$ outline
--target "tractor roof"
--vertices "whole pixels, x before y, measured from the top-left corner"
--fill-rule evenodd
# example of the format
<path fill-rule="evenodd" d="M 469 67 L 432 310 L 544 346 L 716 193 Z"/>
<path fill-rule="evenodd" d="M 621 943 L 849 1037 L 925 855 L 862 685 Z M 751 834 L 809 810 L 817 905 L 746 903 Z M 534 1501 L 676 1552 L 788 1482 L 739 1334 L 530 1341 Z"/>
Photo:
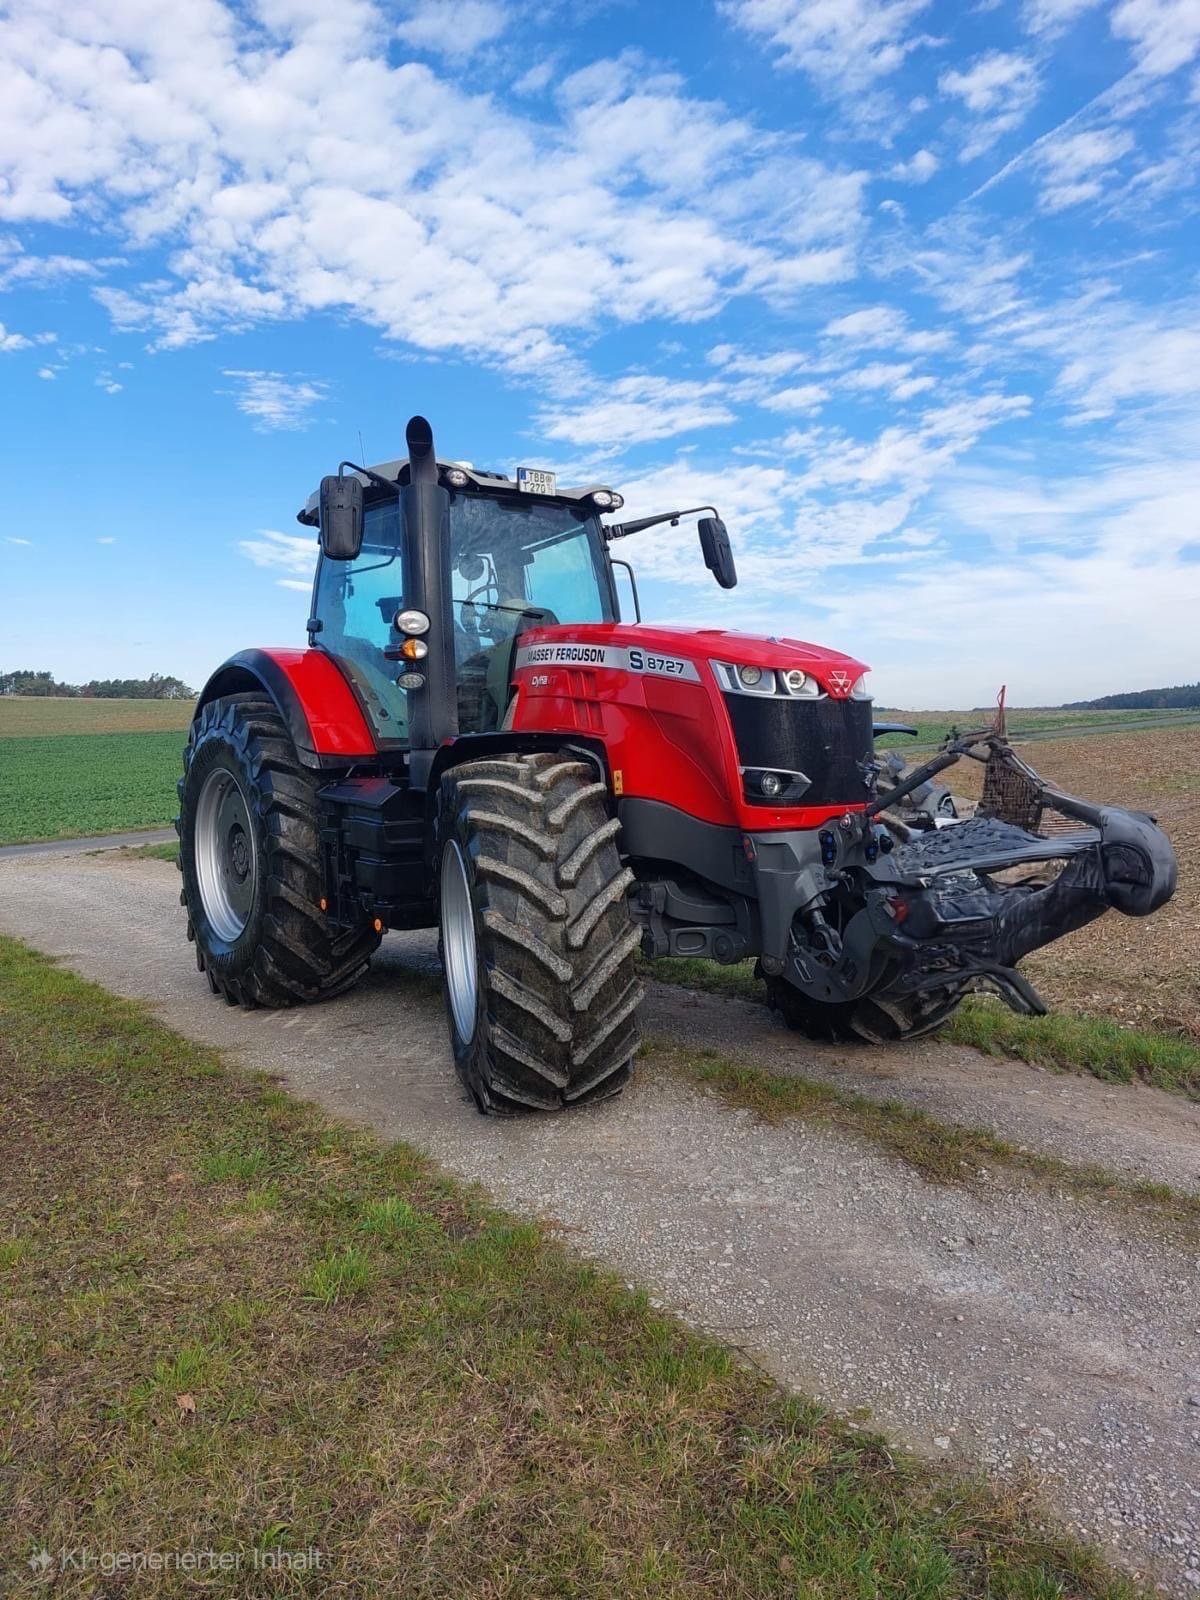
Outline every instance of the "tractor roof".
<path fill-rule="evenodd" d="M 469 466 L 457 461 L 438 459 L 437 466 L 440 480 L 450 467 L 466 474 L 469 490 L 491 494 L 507 494 L 532 501 L 579 503 L 586 501 L 598 490 L 616 494 L 608 485 L 593 484 L 569 489 L 558 488 L 553 496 L 530 495 L 519 488 L 516 479 Z M 369 471 L 373 474 L 395 482 L 398 487 L 409 482 L 409 458 L 399 458 L 372 466 Z M 297 513 L 297 521 L 307 526 L 318 527 L 319 491 L 314 491 L 308 498 L 302 510 Z M 368 493 L 379 487 L 362 473 L 352 472 L 363 482 Z"/>

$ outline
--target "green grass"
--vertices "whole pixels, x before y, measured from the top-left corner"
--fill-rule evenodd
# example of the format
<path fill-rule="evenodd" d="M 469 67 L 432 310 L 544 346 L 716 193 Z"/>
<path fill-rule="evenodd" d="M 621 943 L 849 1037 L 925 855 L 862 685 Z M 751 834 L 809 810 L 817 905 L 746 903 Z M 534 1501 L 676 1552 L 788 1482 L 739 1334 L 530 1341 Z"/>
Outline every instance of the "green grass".
<path fill-rule="evenodd" d="M 175 785 L 180 774 L 185 734 L 179 731 L 0 737 L 0 844 L 90 835 L 167 825 L 177 813 Z"/>
<path fill-rule="evenodd" d="M 1044 1017 L 1022 1017 L 995 1000 L 970 996 L 934 1038 L 1064 1071 L 1086 1072 L 1106 1082 L 1143 1082 L 1166 1091 L 1200 1100 L 1200 1046 L 1176 1036 L 1128 1028 L 1104 1018 L 1059 1011 Z M 752 961 L 726 966 L 695 958 L 657 959 L 645 963 L 646 974 L 654 980 L 765 1004 L 765 985 L 754 977 Z"/>
<path fill-rule="evenodd" d="M 1015 1057 L 1034 1064 L 1068 1070 L 1084 1070 L 1104 1081 L 1129 1083 L 1139 1080 L 1168 1091 L 1200 1100 L 1200 1048 L 1186 1039 L 1128 1028 L 1107 1019 L 1060 1012 L 1036 1019 L 1017 1015 L 995 1001 L 973 997 L 960 1008 L 940 1035 L 953 1043 L 971 1046 L 990 1054 Z"/>
<path fill-rule="evenodd" d="M 793 1116 L 820 1122 L 875 1144 L 889 1156 L 908 1165 L 929 1182 L 974 1184 L 1001 1170 L 1028 1181 L 1050 1185 L 1059 1192 L 1123 1202 L 1180 1226 L 1189 1241 L 1200 1241 L 1200 1198 L 1180 1194 L 1164 1184 L 1127 1179 L 1095 1165 L 1075 1163 L 1029 1151 L 982 1128 L 947 1123 L 928 1113 L 893 1100 L 880 1101 L 791 1073 L 783 1074 L 731 1059 L 709 1048 L 684 1047 L 665 1041 L 648 1041 L 640 1055 L 716 1093 L 726 1104 L 752 1110 L 769 1122 Z"/>
<path fill-rule="evenodd" d="M 645 1296 L 570 1254 L 537 1225 L 515 1220 L 444 1177 L 420 1154 L 346 1128 L 167 1030 L 143 1009 L 104 993 L 10 941 L 0 941 L 0 1095 L 10 1158 L 0 1166 L 0 1363 L 7 1395 L 0 1421 L 0 1568 L 14 1597 L 47 1592 L 26 1562 L 40 1548 L 174 1552 L 207 1548 L 239 1558 L 242 1570 L 206 1573 L 204 1591 L 233 1597 L 291 1593 L 440 1597 L 753 1597 L 757 1600 L 1047 1600 L 1053 1596 L 1127 1597 L 1134 1591 L 1095 1557 L 1037 1526 L 1027 1503 L 910 1463 L 881 1441 L 783 1393 L 726 1350 L 651 1308 Z M 320 1550 L 322 1567 L 279 1577 L 250 1570 L 252 1552 Z M 135 1584 L 142 1597 L 181 1594 L 178 1574 L 145 1570 Z"/>
<path fill-rule="evenodd" d="M 179 857 L 179 847 L 176 841 L 157 844 L 146 844 L 132 847 L 128 846 L 123 847 L 117 854 L 128 859 L 153 859 L 177 864 Z"/>

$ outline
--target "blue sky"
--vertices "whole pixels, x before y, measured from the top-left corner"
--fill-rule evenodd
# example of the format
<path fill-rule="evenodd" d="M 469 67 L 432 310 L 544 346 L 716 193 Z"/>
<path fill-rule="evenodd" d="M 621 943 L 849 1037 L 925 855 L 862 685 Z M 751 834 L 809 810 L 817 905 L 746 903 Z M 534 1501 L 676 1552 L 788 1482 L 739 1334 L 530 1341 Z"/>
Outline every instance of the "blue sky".
<path fill-rule="evenodd" d="M 731 0 L 659 7 L 538 0 L 263 0 L 259 3 L 23 0 L 0 14 L 0 372 L 7 509 L 0 538 L 1 666 L 45 666 L 70 679 L 161 670 L 195 682 L 242 645 L 300 643 L 315 544 L 293 515 L 320 475 L 343 457 L 399 455 L 408 414 L 428 414 L 442 454 L 509 471 L 520 462 L 623 488 L 630 515 L 716 499 L 734 537 L 743 582 L 730 596 L 710 583 L 689 529 L 629 540 L 649 617 L 798 635 L 868 659 L 881 701 L 928 706 L 984 703 L 1003 680 L 1022 704 L 1197 678 L 1200 595 L 1200 0 Z"/>

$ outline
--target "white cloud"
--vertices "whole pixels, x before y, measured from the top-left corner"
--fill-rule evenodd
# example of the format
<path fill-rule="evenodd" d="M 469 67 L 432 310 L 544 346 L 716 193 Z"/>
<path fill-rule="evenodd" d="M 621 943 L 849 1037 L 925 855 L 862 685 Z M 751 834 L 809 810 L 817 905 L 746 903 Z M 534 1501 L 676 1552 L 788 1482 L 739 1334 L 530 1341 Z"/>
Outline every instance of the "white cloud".
<path fill-rule="evenodd" d="M 662 439 L 698 428 L 730 422 L 734 417 L 723 397 L 723 385 L 715 382 L 703 383 L 643 375 L 632 375 L 598 386 L 595 395 L 579 404 L 561 405 L 544 410 L 539 419 L 543 434 L 550 439 L 622 450 L 637 443 Z"/>
<path fill-rule="evenodd" d="M 26 336 L 7 330 L 4 324 L 0 322 L 0 351 L 13 351 L 29 347 L 32 341 Z"/>
<path fill-rule="evenodd" d="M 45 381 L 54 381 L 57 377 L 57 372 L 52 368 L 48 366 L 43 366 L 37 370 L 37 377 Z"/>
<path fill-rule="evenodd" d="M 1200 3 L 1196 0 L 1121 0 L 1112 13 L 1111 26 L 1114 36 L 1128 41 L 1138 66 L 1146 75 L 1157 76 L 1169 74 L 1192 60 L 1200 49 Z"/>
<path fill-rule="evenodd" d="M 1039 201 L 1045 210 L 1058 211 L 1112 191 L 1111 175 L 1116 163 L 1133 149 L 1134 138 L 1127 128 L 1107 127 L 1069 134 L 1044 146 L 1039 155 L 1043 179 Z"/>
<path fill-rule="evenodd" d="M 929 0 L 727 0 L 722 9 L 741 28 L 776 51 L 778 64 L 806 71 L 823 86 L 850 94 L 871 87 L 876 81 L 894 72 L 922 39 L 911 34 L 910 25 L 926 8 Z"/>
<path fill-rule="evenodd" d="M 100 374 L 94 381 L 96 387 L 100 388 L 109 395 L 115 395 L 123 391 L 123 384 L 113 379 L 110 373 L 105 372 Z"/>
<path fill-rule="evenodd" d="M 97 538 L 97 543 L 101 545 L 112 545 L 116 543 L 116 540 L 114 536 L 102 536 Z"/>
<path fill-rule="evenodd" d="M 269 529 L 261 529 L 254 538 L 240 540 L 237 546 L 239 553 L 258 567 L 286 574 L 276 580 L 281 586 L 305 590 L 310 589 L 317 558 L 317 543 L 314 535 L 296 535 Z"/>
<path fill-rule="evenodd" d="M 849 313 L 828 323 L 823 331 L 825 336 L 845 340 L 856 345 L 883 345 L 897 342 L 904 332 L 905 317 L 893 308 L 880 305 Z"/>
<path fill-rule="evenodd" d="M 817 383 L 808 383 L 790 387 L 764 397 L 761 402 L 769 410 L 779 412 L 805 412 L 818 410 L 829 397 L 828 389 Z"/>
<path fill-rule="evenodd" d="M 120 330 L 148 332 L 156 348 L 174 348 L 262 322 L 315 312 L 351 315 L 420 350 L 456 349 L 526 372 L 544 371 L 561 357 L 564 332 L 658 317 L 684 322 L 711 315 L 738 292 L 788 298 L 853 272 L 865 177 L 796 154 L 790 142 L 685 91 L 679 80 L 626 56 L 575 74 L 555 113 L 543 97 L 530 115 L 461 74 L 443 78 L 417 61 L 391 67 L 379 46 L 383 16 L 363 0 L 337 8 L 272 5 L 260 26 L 218 0 L 204 0 L 163 31 L 121 0 L 99 0 L 87 11 L 31 0 L 0 41 L 6 91 L 0 113 L 0 218 L 64 222 L 76 218 L 119 235 L 135 260 L 148 248 L 166 249 L 167 271 L 98 286 L 94 293 Z M 455 5 L 451 34 L 466 45 L 503 16 Z M 424 4 L 400 26 L 441 39 L 436 10 Z"/>
<path fill-rule="evenodd" d="M 1021 123 L 1037 96 L 1040 82 L 1033 61 L 1019 54 L 996 50 L 980 55 L 966 70 L 950 69 L 941 74 L 938 87 L 943 95 L 959 99 L 977 120 L 968 128 L 960 155 L 963 162 L 973 159 Z"/>
<path fill-rule="evenodd" d="M 940 164 L 935 154 L 926 148 L 921 148 L 907 161 L 899 162 L 889 169 L 887 176 L 896 181 L 921 184 L 927 182 L 939 168 Z"/>
<path fill-rule="evenodd" d="M 1022 20 L 1028 31 L 1043 38 L 1053 38 L 1071 26 L 1078 18 L 1098 4 L 1100 0 L 1026 0 L 1022 10 Z"/>
<path fill-rule="evenodd" d="M 397 25 L 396 34 L 403 42 L 417 49 L 441 55 L 454 60 L 462 60 L 499 38 L 506 29 L 508 19 L 505 7 L 490 0 L 420 0 L 404 21 Z"/>
<path fill-rule="evenodd" d="M 13 545 L 22 546 L 30 546 L 33 542 L 23 537 L 13 536 L 6 536 L 6 542 Z"/>
<path fill-rule="evenodd" d="M 226 369 L 223 375 L 236 381 L 239 387 L 235 394 L 235 403 L 240 411 L 254 419 L 256 427 L 261 430 L 292 429 L 306 427 L 311 421 L 310 410 L 326 398 L 328 388 L 325 383 L 271 371 Z M 111 394 L 122 386 L 116 385 L 107 389 Z"/>

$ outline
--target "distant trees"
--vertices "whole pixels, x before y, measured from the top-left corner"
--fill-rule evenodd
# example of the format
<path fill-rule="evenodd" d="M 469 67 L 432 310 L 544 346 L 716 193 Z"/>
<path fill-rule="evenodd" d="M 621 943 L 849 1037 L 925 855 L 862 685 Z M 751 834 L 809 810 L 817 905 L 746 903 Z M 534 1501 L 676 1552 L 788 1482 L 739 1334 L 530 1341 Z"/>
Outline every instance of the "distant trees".
<path fill-rule="evenodd" d="M 1128 710 L 1151 709 L 1200 709 L 1200 682 L 1178 686 L 1121 693 L 1069 704 L 1063 708 L 1070 710 Z"/>
<path fill-rule="evenodd" d="M 92 680 L 80 686 L 55 680 L 51 672 L 17 669 L 9 672 L 0 672 L 0 695 L 121 699 L 195 699 L 197 693 L 177 677 L 153 673 L 147 678 Z"/>

